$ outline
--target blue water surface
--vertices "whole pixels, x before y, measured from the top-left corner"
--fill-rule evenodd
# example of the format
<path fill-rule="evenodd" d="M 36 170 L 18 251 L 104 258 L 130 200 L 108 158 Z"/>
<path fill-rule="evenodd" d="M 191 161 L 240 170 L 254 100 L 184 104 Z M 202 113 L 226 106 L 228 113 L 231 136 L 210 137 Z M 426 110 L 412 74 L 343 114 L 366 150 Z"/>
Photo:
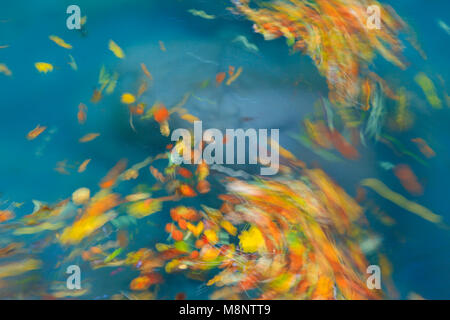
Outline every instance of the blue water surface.
<path fill-rule="evenodd" d="M 244 70 L 237 87 L 210 88 L 201 97 L 216 101 L 214 105 L 191 99 L 185 107 L 210 127 L 219 128 L 253 127 L 281 129 L 281 143 L 307 163 L 317 163 L 353 196 L 360 179 L 372 177 L 382 180 L 394 190 L 407 196 L 393 174 L 380 168 L 378 161 L 399 161 L 384 144 L 369 143 L 359 162 L 329 163 L 291 139 L 289 133 L 298 133 L 300 121 L 312 110 L 316 99 L 327 94 L 326 84 L 307 56 L 290 54 L 284 40 L 264 41 L 262 36 L 254 33 L 250 22 L 234 16 L 226 9 L 232 3 L 224 0 L 171 0 L 75 1 L 58 0 L 26 1 L 20 0 L 0 2 L 0 45 L 10 44 L 8 48 L 0 50 L 0 63 L 6 63 L 14 74 L 10 77 L 0 76 L 0 190 L 2 198 L 24 203 L 16 215 L 29 214 L 33 208 L 31 198 L 51 203 L 67 198 L 76 188 L 85 187 L 95 190 L 100 180 L 117 161 L 126 156 L 131 164 L 142 161 L 145 157 L 158 154 L 169 141 L 159 135 L 159 126 L 153 123 L 135 121 L 137 133 L 130 128 L 128 111 L 120 101 L 120 94 L 138 86 L 138 76 L 142 62 L 148 66 L 155 80 L 150 90 L 142 98 L 149 105 L 161 100 L 168 106 L 174 105 L 206 79 L 213 79 L 218 72 L 227 70 L 229 65 L 242 66 Z M 424 166 L 405 157 L 401 161 L 410 165 L 425 188 L 425 195 L 413 199 L 450 221 L 449 189 L 450 169 L 450 109 L 432 110 L 412 78 L 419 72 L 440 75 L 449 83 L 450 35 L 437 25 L 439 19 L 450 25 L 450 1 L 398 0 L 387 1 L 413 28 L 427 57 L 425 61 L 408 44 L 404 53 L 410 64 L 405 72 L 386 62 L 377 60 L 378 72 L 417 94 L 422 102 L 412 106 L 416 119 L 415 127 L 404 138 L 422 137 L 433 145 L 437 155 Z M 393 280 L 401 298 L 406 298 L 411 291 L 430 299 L 450 299 L 450 233 L 378 197 L 378 204 L 398 222 L 394 227 L 388 228 L 373 221 L 373 226 L 383 237 L 382 248 L 393 264 Z M 106 298 L 122 290 L 127 292 L 130 280 L 138 274 L 124 273 L 111 277 L 108 270 L 87 271 L 84 276 L 93 288 L 85 298 Z M 190 299 L 206 299 L 211 291 L 198 281 L 187 279 L 182 275 L 167 276 L 158 293 L 158 298 L 171 299 L 179 292 L 185 292 Z M 167 237 L 162 227 L 169 220 L 167 207 L 138 226 L 146 235 L 133 242 L 133 248 L 151 246 Z M 98 81 L 99 70 L 103 64 L 109 70 L 117 70 L 120 76 L 115 92 L 96 105 L 89 101 Z M 43 254 L 45 281 L 65 281 L 65 265 L 55 269 L 55 264 L 70 252 L 52 244 Z M 66 7 L 76 3 L 87 18 L 85 33 L 66 29 Z M 74 166 L 87 158 L 93 159 L 87 171 L 79 175 L 73 168 L 70 175 L 62 175 L 54 170 L 57 162 L 65 160 Z M 259 53 L 250 53 L 233 41 L 239 35 L 245 35 L 249 41 L 259 46 Z M 108 51 L 108 42 L 111 38 L 124 49 L 127 59 L 120 60 Z M 39 139 L 28 141 L 24 136 L 39 123 L 48 127 Z M 81 127 L 77 120 L 78 105 L 81 101 L 88 106 L 88 122 Z M 216 20 L 199 19 L 186 12 L 192 7 L 216 15 Z M 56 70 L 45 75 L 37 72 L 33 64 L 39 61 L 52 63 Z M 70 51 L 57 46 L 47 38 L 56 34 L 74 47 Z M 77 143 L 79 138 L 88 132 L 101 132 L 100 138 L 86 144 Z M 69 67 L 69 53 L 76 59 L 78 72 Z M 135 183 L 143 183 L 151 177 L 148 172 Z M 168 51 L 160 51 L 159 41 L 163 41 Z M 30 243 L 37 239 L 32 236 L 28 236 Z M 78 260 L 82 269 L 85 262 Z M 297 87 L 292 83 L 301 80 Z M 249 117 L 251 122 L 240 120 Z M 123 186 L 131 189 L 133 184 Z"/>

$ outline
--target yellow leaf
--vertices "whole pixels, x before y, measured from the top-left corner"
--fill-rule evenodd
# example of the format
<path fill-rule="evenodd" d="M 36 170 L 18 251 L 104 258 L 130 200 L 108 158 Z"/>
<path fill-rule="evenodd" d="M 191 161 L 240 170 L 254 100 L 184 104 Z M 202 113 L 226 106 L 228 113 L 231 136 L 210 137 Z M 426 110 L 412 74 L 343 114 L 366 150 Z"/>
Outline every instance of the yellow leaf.
<path fill-rule="evenodd" d="M 237 230 L 235 226 L 228 221 L 226 220 L 222 220 L 220 224 L 222 228 L 226 230 L 229 233 L 234 236 L 236 235 Z"/>
<path fill-rule="evenodd" d="M 125 55 L 122 49 L 112 40 L 110 40 L 109 43 L 109 50 L 111 50 L 114 54 L 117 57 L 121 59 L 122 59 L 126 56 Z"/>
<path fill-rule="evenodd" d="M 51 64 L 43 62 L 39 62 L 35 63 L 35 66 L 38 71 L 41 72 L 45 73 L 53 71 L 53 66 Z"/>
<path fill-rule="evenodd" d="M 143 200 L 135 202 L 129 205 L 127 213 L 137 218 L 142 218 L 147 216 L 158 211 L 160 211 L 162 206 L 160 201 L 156 200 L 149 199 Z"/>
<path fill-rule="evenodd" d="M 229 86 L 230 85 L 239 77 L 243 70 L 242 67 L 239 67 L 236 73 L 231 76 L 227 81 L 226 84 Z"/>
<path fill-rule="evenodd" d="M 399 206 L 431 222 L 436 223 L 442 223 L 442 217 L 432 212 L 428 209 L 422 206 L 415 202 L 409 200 L 405 198 L 401 195 L 391 190 L 382 182 L 373 178 L 369 178 L 362 181 L 361 184 L 363 186 L 369 187 L 381 196 L 389 200 Z"/>
<path fill-rule="evenodd" d="M 121 98 L 121 102 L 125 104 L 131 104 L 135 102 L 136 100 L 134 96 L 135 95 L 133 95 L 129 93 L 126 93 L 122 94 Z"/>
<path fill-rule="evenodd" d="M 6 65 L 2 63 L 0 63 L 0 73 L 2 73 L 6 75 L 7 76 L 11 76 L 12 74 L 12 73 Z"/>
<path fill-rule="evenodd" d="M 99 136 L 101 134 L 97 133 L 91 133 L 87 134 L 81 138 L 79 140 L 80 143 L 88 142 L 93 140 Z"/>
<path fill-rule="evenodd" d="M 165 269 L 165 270 L 167 273 L 171 273 L 174 269 L 180 265 L 180 261 L 176 259 L 175 259 L 171 261 L 166 264 Z"/>
<path fill-rule="evenodd" d="M 247 231 L 243 231 L 239 236 L 240 241 L 240 245 L 243 251 L 249 253 L 260 252 L 266 250 L 265 243 L 263 236 L 261 232 L 257 227 L 253 226 Z"/>
<path fill-rule="evenodd" d="M 430 78 L 429 78 L 422 72 L 420 72 L 420 73 L 416 75 L 414 79 L 417 84 L 421 87 L 427 99 L 427 100 L 433 108 L 440 109 L 442 108 L 442 103 L 436 92 L 436 89 L 433 83 Z"/>
<path fill-rule="evenodd" d="M 64 41 L 64 40 L 56 36 L 52 35 L 48 37 L 50 38 L 49 39 L 54 42 L 58 45 L 64 48 L 68 49 L 72 49 L 72 46 Z"/>
<path fill-rule="evenodd" d="M 216 259 L 219 255 L 220 254 L 220 250 L 214 247 L 208 245 L 203 247 L 200 254 L 202 258 L 203 261 L 212 261 Z"/>
<path fill-rule="evenodd" d="M 26 235 L 38 233 L 51 230 L 52 231 L 57 230 L 63 227 L 64 223 L 60 222 L 54 223 L 55 224 L 48 222 L 42 222 L 44 223 L 35 226 L 27 227 L 26 227 L 15 229 L 14 234 L 17 235 Z"/>
<path fill-rule="evenodd" d="M 202 221 L 201 221 L 196 225 L 198 226 L 195 226 L 189 222 L 186 225 L 188 230 L 193 233 L 195 237 L 198 237 L 201 233 L 203 231 L 204 225 Z"/>
<path fill-rule="evenodd" d="M 189 114 L 184 114 L 180 116 L 183 120 L 187 121 L 192 123 L 196 121 L 199 121 L 200 119 L 193 115 Z"/>
<path fill-rule="evenodd" d="M 209 243 L 210 242 L 212 244 L 216 244 L 218 241 L 218 237 L 216 233 L 213 230 L 209 229 L 204 232 L 204 233 Z"/>
<path fill-rule="evenodd" d="M 39 260 L 33 259 L 25 259 L 23 260 L 0 265 L 0 279 L 19 275 L 32 270 L 40 269 L 43 263 Z"/>
<path fill-rule="evenodd" d="M 116 217 L 116 215 L 113 211 L 108 213 L 96 216 L 84 216 L 78 220 L 71 226 L 65 228 L 61 235 L 60 239 L 59 239 L 62 244 L 77 244 L 81 242 L 81 240 L 93 233 L 96 230 L 102 227 L 106 223 Z"/>

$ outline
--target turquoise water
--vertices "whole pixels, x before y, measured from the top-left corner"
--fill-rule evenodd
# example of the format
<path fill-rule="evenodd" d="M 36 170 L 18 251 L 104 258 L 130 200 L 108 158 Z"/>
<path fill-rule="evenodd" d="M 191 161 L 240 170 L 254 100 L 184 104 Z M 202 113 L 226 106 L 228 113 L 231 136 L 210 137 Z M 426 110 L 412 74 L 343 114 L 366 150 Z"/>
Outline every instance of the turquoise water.
<path fill-rule="evenodd" d="M 2 152 L 0 159 L 0 190 L 2 199 L 25 203 L 15 212 L 18 217 L 32 212 L 31 198 L 51 203 L 68 197 L 76 188 L 85 187 L 95 189 L 99 181 L 116 162 L 125 156 L 133 164 L 160 152 L 170 140 L 160 137 L 158 125 L 135 121 L 136 133 L 130 128 L 128 112 L 119 99 L 121 93 L 136 85 L 141 61 L 148 66 L 155 80 L 151 89 L 144 93 L 143 100 L 151 105 L 155 100 L 162 101 L 168 106 L 174 105 L 206 79 L 213 79 L 218 72 L 226 70 L 229 65 L 242 66 L 244 70 L 237 87 L 212 87 L 202 92 L 202 98 L 211 100 L 215 104 L 190 100 L 185 107 L 204 121 L 204 127 L 225 128 L 281 128 L 280 144 L 308 163 L 317 163 L 353 196 L 361 178 L 377 177 L 395 190 L 403 190 L 394 176 L 379 167 L 378 161 L 397 161 L 385 145 L 372 143 L 362 152 L 362 160 L 357 162 L 328 163 L 289 137 L 289 133 L 298 132 L 301 119 L 312 110 L 316 99 L 327 94 L 326 82 L 318 73 L 308 57 L 299 54 L 291 55 L 283 40 L 264 41 L 263 37 L 252 32 L 251 23 L 228 12 L 229 1 L 78 1 L 82 14 L 88 17 L 85 33 L 66 29 L 66 9 L 71 1 L 17 1 L 0 3 L 0 45 L 9 44 L 8 48 L 0 49 L 0 63 L 6 63 L 13 73 L 11 77 L 0 76 L 0 144 Z M 402 299 L 413 291 L 428 299 L 450 299 L 450 236 L 448 232 L 383 200 L 382 206 L 398 223 L 390 229 L 373 221 L 373 226 L 383 237 L 382 247 L 393 264 L 393 279 Z M 377 61 L 379 73 L 420 94 L 412 79 L 420 70 L 430 74 L 439 74 L 448 82 L 450 78 L 448 59 L 450 55 L 449 36 L 437 23 L 438 19 L 450 23 L 450 1 L 401 0 L 388 1 L 413 28 L 428 58 L 425 62 L 409 46 L 404 53 L 411 65 L 405 72 L 383 61 Z M 438 156 L 424 166 L 408 161 L 425 188 L 424 195 L 414 199 L 449 222 L 450 136 L 450 109 L 435 111 L 423 103 L 412 106 L 418 120 L 407 136 L 420 137 L 432 142 Z M 82 278 L 95 285 L 85 298 L 106 298 L 121 290 L 127 290 L 131 278 L 138 275 L 123 272 L 113 277 L 109 276 L 110 270 L 100 269 L 84 273 Z M 176 275 L 166 278 L 158 294 L 159 299 L 172 299 L 180 290 L 193 300 L 207 298 L 210 292 L 196 281 Z M 89 102 L 102 65 L 121 74 L 115 92 L 96 105 Z M 151 245 L 167 237 L 162 227 L 169 220 L 167 208 L 148 220 L 154 225 L 138 225 L 147 234 L 132 245 L 136 248 Z M 65 281 L 64 269 L 53 266 L 69 252 L 52 244 L 42 253 L 44 264 L 44 281 Z M 87 171 L 79 175 L 73 168 L 70 175 L 62 175 L 54 170 L 57 162 L 67 160 L 70 165 L 88 158 L 92 159 Z M 256 55 L 231 40 L 242 34 L 260 49 Z M 127 59 L 119 60 L 107 49 L 108 39 L 112 39 L 124 49 Z M 81 101 L 88 105 L 88 122 L 82 127 L 77 122 L 77 106 Z M 39 139 L 28 141 L 24 136 L 39 123 L 48 127 Z M 45 75 L 38 73 L 34 67 L 36 61 L 50 61 L 55 67 L 54 71 Z M 216 20 L 205 20 L 191 15 L 186 11 L 191 8 L 200 9 L 217 16 Z M 70 51 L 55 45 L 47 39 L 53 33 L 74 46 Z M 89 144 L 80 144 L 76 141 L 87 132 L 101 132 L 101 136 Z M 69 53 L 76 59 L 78 72 L 68 67 Z M 35 292 L 24 289 L 24 297 L 35 297 Z M 158 41 L 163 41 L 168 51 L 160 51 Z M 31 244 L 39 238 L 30 235 L 27 239 Z M 145 183 L 145 177 L 139 177 L 137 183 Z M 297 87 L 292 83 L 302 80 Z"/>

